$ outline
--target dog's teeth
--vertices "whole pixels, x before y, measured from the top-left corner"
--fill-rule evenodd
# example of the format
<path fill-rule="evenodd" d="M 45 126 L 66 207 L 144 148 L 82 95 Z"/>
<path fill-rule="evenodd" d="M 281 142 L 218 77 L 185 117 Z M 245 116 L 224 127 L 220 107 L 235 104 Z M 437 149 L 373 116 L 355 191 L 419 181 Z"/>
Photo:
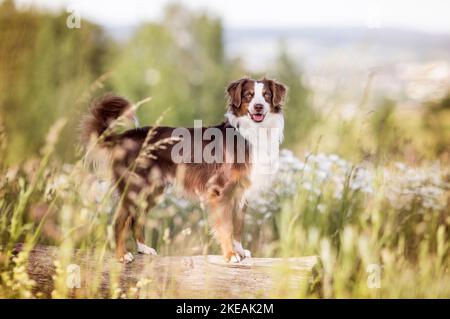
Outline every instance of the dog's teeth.
<path fill-rule="evenodd" d="M 251 258 L 251 252 L 248 250 L 244 249 L 244 257 L 247 258 Z"/>

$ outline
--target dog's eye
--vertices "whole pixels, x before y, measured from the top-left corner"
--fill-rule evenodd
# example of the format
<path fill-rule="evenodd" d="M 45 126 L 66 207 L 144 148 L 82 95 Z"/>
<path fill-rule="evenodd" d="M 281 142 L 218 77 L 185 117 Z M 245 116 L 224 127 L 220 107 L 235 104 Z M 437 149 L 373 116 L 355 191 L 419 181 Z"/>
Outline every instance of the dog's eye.
<path fill-rule="evenodd" d="M 252 94 L 250 93 L 248 93 L 244 96 L 247 98 L 252 98 Z"/>
<path fill-rule="evenodd" d="M 272 96 L 270 92 L 266 92 L 264 95 L 265 98 L 271 98 L 271 96 Z"/>

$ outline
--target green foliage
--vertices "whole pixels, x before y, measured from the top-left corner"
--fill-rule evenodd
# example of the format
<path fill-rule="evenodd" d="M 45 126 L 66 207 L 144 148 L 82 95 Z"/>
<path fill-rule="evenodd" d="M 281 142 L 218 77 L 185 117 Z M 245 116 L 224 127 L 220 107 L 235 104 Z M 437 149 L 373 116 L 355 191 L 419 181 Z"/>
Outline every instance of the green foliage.
<path fill-rule="evenodd" d="M 310 101 L 311 95 L 310 91 L 303 82 L 302 73 L 299 68 L 289 56 L 283 46 L 282 47 L 276 66 L 275 71 L 277 78 L 288 86 L 288 98 L 285 109 L 285 122 L 287 129 L 285 133 L 285 137 L 286 145 L 291 147 L 297 144 L 304 142 L 312 129 L 320 120 L 320 114 L 314 110 Z M 303 123 L 299 126 L 299 120 Z"/>
<path fill-rule="evenodd" d="M 423 125 L 424 133 L 428 135 L 427 143 L 430 147 L 433 154 L 450 157 L 450 142 L 449 144 L 450 136 L 450 94 L 447 94 L 442 100 L 429 103 L 428 104 L 425 111 Z"/>
<path fill-rule="evenodd" d="M 399 134 L 398 129 L 397 122 L 395 118 L 395 104 L 391 101 L 387 100 L 378 106 L 372 117 L 372 124 L 373 134 L 375 138 L 375 145 L 374 154 L 376 161 L 384 158 L 388 155 L 396 155 L 399 151 L 401 140 L 401 134 Z"/>
<path fill-rule="evenodd" d="M 222 120 L 225 109 L 224 88 L 229 78 L 228 68 L 223 56 L 223 50 L 222 29 L 220 21 L 201 15 L 192 14 L 179 6 L 172 6 L 167 9 L 165 17 L 160 24 L 149 24 L 140 26 L 130 41 L 121 47 L 117 56 L 111 63 L 114 74 L 112 81 L 112 88 L 134 101 L 141 99 L 146 96 L 152 96 L 152 102 L 150 107 L 142 111 L 139 115 L 143 123 L 153 123 L 166 109 L 172 108 L 165 118 L 165 124 L 176 125 L 193 126 L 193 119 L 202 119 L 207 126 Z"/>
<path fill-rule="evenodd" d="M 444 179 L 449 170 L 424 167 L 419 171 L 403 167 L 398 169 L 383 167 L 374 170 L 373 178 L 365 169 L 357 168 L 335 155 L 312 154 L 300 163 L 288 152 L 282 158 L 293 166 L 286 169 L 273 189 L 277 191 L 277 209 L 263 211 L 264 206 L 251 206 L 251 213 L 248 217 L 243 245 L 253 250 L 255 257 L 283 257 L 319 255 L 323 267 L 320 273 L 322 284 L 313 290 L 303 289 L 293 295 L 284 293 L 283 285 L 296 278 L 285 272 L 278 274 L 287 280 L 279 281 L 279 289 L 270 292 L 270 297 L 318 297 L 335 298 L 362 297 L 366 298 L 445 297 L 450 293 L 448 269 L 450 255 L 449 234 L 450 216 L 444 195 L 450 188 Z M 95 178 L 84 166 L 82 158 L 73 165 L 61 165 L 53 160 L 53 151 L 64 122 L 57 122 L 49 132 L 43 154 L 35 169 L 29 170 L 30 162 L 16 170 L 9 168 L 0 172 L 0 248 L 0 298 L 41 297 L 33 294 L 34 283 L 25 272 L 28 253 L 37 242 L 57 246 L 55 285 L 51 297 L 64 298 L 70 295 L 65 282 L 65 268 L 72 263 L 72 252 L 75 247 L 87 253 L 98 262 L 98 268 L 91 270 L 94 278 L 102 278 L 105 251 L 114 249 L 111 222 L 115 209 L 111 204 L 114 185 L 103 191 Z M 177 255 L 217 253 L 218 248 L 209 231 L 205 213 L 199 206 L 168 196 L 164 202 L 156 207 L 147 218 L 147 241 L 163 255 Z M 155 288 L 153 283 L 139 284 L 127 291 L 121 291 L 116 272 L 119 268 L 109 270 L 111 277 L 111 297 L 148 297 Z M 94 279 L 86 289 L 76 291 L 76 297 L 100 297 L 100 282 Z M 368 272 L 373 265 L 382 268 L 380 288 L 368 287 Z M 13 249 L 17 243 L 24 243 L 24 251 L 13 258 Z M 166 289 L 162 297 L 177 297 L 177 290 Z M 287 192 L 285 183 L 298 185 Z M 130 250 L 136 245 L 130 242 Z"/>
<path fill-rule="evenodd" d="M 65 28 L 66 14 L 53 15 L 32 11 L 18 11 L 7 2 L 0 6 L 0 69 L 0 116 L 7 119 L 5 125 L 11 139 L 10 143 L 9 160 L 16 161 L 36 153 L 43 140 L 47 128 L 57 119 L 63 115 L 73 119 L 64 133 L 64 139 L 68 142 L 62 152 L 65 156 L 74 150 L 68 147 L 76 142 L 75 130 L 81 109 L 79 105 L 74 104 L 86 89 L 86 85 L 102 74 L 106 51 L 108 47 L 106 38 L 100 28 L 86 21 L 82 21 L 82 28 L 78 29 Z"/>
<path fill-rule="evenodd" d="M 230 61 L 225 57 L 222 25 L 220 20 L 176 5 L 169 6 L 161 22 L 140 25 L 126 42 L 109 40 L 101 28 L 84 20 L 81 29 L 67 29 L 65 15 L 31 10 L 17 10 L 11 1 L 3 1 L 0 8 L 0 298 L 31 297 L 34 283 L 26 275 L 27 255 L 35 243 L 55 244 L 59 249 L 54 297 L 68 297 L 63 271 L 70 261 L 73 248 L 90 251 L 100 264 L 94 271 L 100 279 L 105 251 L 114 248 L 111 223 L 115 207 L 111 205 L 112 188 L 97 197 L 95 177 L 85 168 L 76 148 L 77 126 L 90 98 L 99 94 L 98 89 L 113 90 L 134 102 L 150 96 L 152 101 L 138 112 L 142 125 L 153 123 L 168 109 L 162 124 L 191 126 L 194 119 L 202 119 L 206 126 L 222 121 L 225 110 L 225 87 L 228 82 L 249 73 L 238 59 Z M 312 102 L 314 93 L 305 83 L 302 71 L 281 45 L 282 49 L 270 75 L 289 86 L 285 127 L 286 145 L 298 154 L 307 151 L 302 168 L 295 172 L 287 169 L 280 178 L 283 182 L 273 187 L 277 192 L 262 199 L 270 201 L 270 211 L 255 205 L 247 222 L 244 242 L 258 257 L 320 255 L 323 262 L 323 285 L 315 292 L 301 292 L 294 296 L 273 293 L 274 297 L 444 297 L 450 296 L 449 275 L 450 253 L 449 236 L 450 218 L 448 205 L 435 204 L 448 201 L 449 122 L 449 98 L 425 105 L 425 111 L 400 111 L 399 101 L 385 100 L 371 110 L 364 104 L 353 115 L 343 117 L 337 108 L 326 112 Z M 215 253 L 219 250 L 209 232 L 205 213 L 200 207 L 170 198 L 153 210 L 147 222 L 147 241 L 165 255 Z M 368 289 L 367 284 L 367 267 L 371 264 L 383 265 L 381 289 Z M 359 173 L 356 166 L 364 160 L 374 176 L 373 184 L 355 187 L 354 180 Z M 93 282 L 87 291 L 82 291 L 78 297 L 99 297 L 98 282 Z M 111 297 L 123 296 L 114 277 L 112 273 Z M 25 251 L 13 258 L 13 246 L 25 242 Z M 426 161 L 442 161 L 442 168 L 432 168 Z M 286 164 L 297 164 L 288 156 Z M 337 197 L 335 186 L 341 184 Z"/>

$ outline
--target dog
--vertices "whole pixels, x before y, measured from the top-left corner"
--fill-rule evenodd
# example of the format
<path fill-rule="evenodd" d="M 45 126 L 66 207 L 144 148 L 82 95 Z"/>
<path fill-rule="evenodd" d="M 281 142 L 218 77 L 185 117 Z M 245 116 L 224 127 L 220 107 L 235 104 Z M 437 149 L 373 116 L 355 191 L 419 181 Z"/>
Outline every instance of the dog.
<path fill-rule="evenodd" d="M 270 184 L 270 178 L 276 174 L 276 161 L 265 166 L 255 161 L 257 144 L 262 146 L 263 153 L 272 150 L 276 153 L 283 138 L 284 121 L 283 108 L 287 92 L 286 86 L 272 79 L 264 78 L 257 80 L 245 77 L 229 84 L 226 89 L 228 100 L 224 121 L 216 126 L 191 128 L 179 128 L 160 126 L 151 126 L 131 128 L 122 132 L 114 132 L 111 128 L 118 119 L 136 120 L 132 104 L 122 97 L 109 93 L 91 102 L 88 115 L 84 119 L 81 127 L 84 144 L 94 159 L 109 172 L 116 186 L 120 199 L 114 222 L 115 252 L 118 259 L 126 264 L 133 261 L 133 254 L 127 251 L 125 243 L 130 230 L 137 244 L 137 253 L 156 255 L 156 251 L 145 244 L 144 227 L 145 215 L 155 204 L 167 185 L 173 184 L 186 195 L 199 200 L 205 207 L 211 220 L 213 232 L 220 245 L 223 256 L 227 262 L 238 263 L 243 259 L 251 257 L 250 251 L 244 249 L 241 243 L 245 212 L 249 203 L 258 196 L 259 192 Z M 210 145 L 211 141 L 216 142 L 216 147 L 211 152 L 213 160 L 198 160 L 197 155 L 212 149 Z M 180 151 L 181 142 L 194 146 Z M 257 133 L 259 129 L 264 129 L 263 135 Z M 182 158 L 175 159 L 174 154 L 179 154 Z M 216 134 L 207 134 L 211 131 Z"/>

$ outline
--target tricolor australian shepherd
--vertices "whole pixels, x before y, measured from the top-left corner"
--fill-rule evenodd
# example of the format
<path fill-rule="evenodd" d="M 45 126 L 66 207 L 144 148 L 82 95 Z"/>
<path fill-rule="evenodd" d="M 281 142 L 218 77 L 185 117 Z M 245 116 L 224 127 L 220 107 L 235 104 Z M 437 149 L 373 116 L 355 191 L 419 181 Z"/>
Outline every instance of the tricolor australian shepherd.
<path fill-rule="evenodd" d="M 193 128 L 177 128 L 160 126 L 152 127 L 141 127 L 119 132 L 110 129 L 118 119 L 125 118 L 134 119 L 133 106 L 124 98 L 110 94 L 92 102 L 89 113 L 82 123 L 82 135 L 88 150 L 96 160 L 106 164 L 120 196 L 119 206 L 114 221 L 114 226 L 117 258 L 124 262 L 131 262 L 134 256 L 127 251 L 125 243 L 130 230 L 137 244 L 137 252 L 145 254 L 156 254 L 156 251 L 145 244 L 144 231 L 145 212 L 149 211 L 155 204 L 158 197 L 169 183 L 173 184 L 184 193 L 201 201 L 209 213 L 213 231 L 221 247 L 224 258 L 229 262 L 239 262 L 244 258 L 251 256 L 250 252 L 242 247 L 241 238 L 246 207 L 257 197 L 262 189 L 270 184 L 270 179 L 275 173 L 278 148 L 282 140 L 284 123 L 283 112 L 283 105 L 286 95 L 286 87 L 282 84 L 266 78 L 255 80 L 248 78 L 243 78 L 232 83 L 227 87 L 228 103 L 225 121 L 217 126 Z M 270 157 L 269 165 L 258 163 L 257 156 L 257 151 Z M 213 158 L 201 158 L 208 150 Z M 180 148 L 182 142 L 186 147 L 186 142 L 191 145 L 184 149 Z M 210 146 L 212 140 L 216 142 L 215 148 Z"/>

